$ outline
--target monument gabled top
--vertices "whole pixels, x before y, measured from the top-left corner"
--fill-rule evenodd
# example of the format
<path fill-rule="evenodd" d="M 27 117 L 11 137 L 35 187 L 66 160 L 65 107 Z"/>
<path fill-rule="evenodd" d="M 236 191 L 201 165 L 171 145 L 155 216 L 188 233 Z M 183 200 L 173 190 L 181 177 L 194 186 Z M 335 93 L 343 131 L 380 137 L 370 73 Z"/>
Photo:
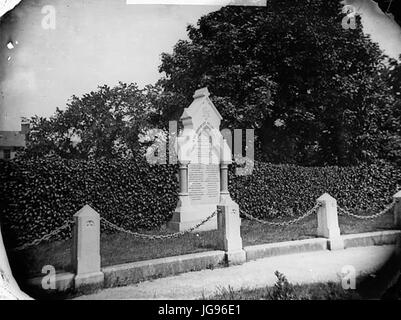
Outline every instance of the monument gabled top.
<path fill-rule="evenodd" d="M 198 122 L 207 121 L 217 127 L 219 126 L 222 119 L 222 117 L 216 108 L 211 100 L 209 99 L 210 93 L 206 87 L 196 90 L 193 96 L 194 99 L 190 106 L 184 109 L 181 119 L 185 119 L 186 118 L 191 117 L 194 122 Z"/>
<path fill-rule="evenodd" d="M 178 136 L 177 152 L 178 160 L 183 163 L 184 162 L 198 163 L 200 157 L 203 161 L 206 157 L 211 164 L 222 162 L 227 163 L 231 163 L 232 159 L 231 150 L 220 131 L 220 126 L 222 117 L 212 102 L 209 98 L 210 94 L 206 87 L 196 90 L 193 96 L 194 99 L 190 106 L 184 109 L 181 119 L 183 125 L 183 129 Z"/>

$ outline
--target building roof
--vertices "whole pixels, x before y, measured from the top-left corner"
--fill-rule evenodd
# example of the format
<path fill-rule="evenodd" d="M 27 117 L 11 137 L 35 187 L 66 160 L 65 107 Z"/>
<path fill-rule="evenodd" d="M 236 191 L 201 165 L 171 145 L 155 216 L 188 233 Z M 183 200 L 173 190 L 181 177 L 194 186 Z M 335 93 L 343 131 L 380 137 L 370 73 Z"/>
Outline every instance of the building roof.
<path fill-rule="evenodd" d="M 0 148 L 3 147 L 25 147 L 25 135 L 17 131 L 0 131 Z"/>

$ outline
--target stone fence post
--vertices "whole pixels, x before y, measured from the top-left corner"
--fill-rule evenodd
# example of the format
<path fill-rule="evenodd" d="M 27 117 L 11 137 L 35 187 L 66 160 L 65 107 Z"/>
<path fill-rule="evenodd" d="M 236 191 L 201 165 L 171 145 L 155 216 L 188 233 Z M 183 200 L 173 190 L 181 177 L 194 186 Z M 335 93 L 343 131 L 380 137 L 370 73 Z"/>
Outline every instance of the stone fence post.
<path fill-rule="evenodd" d="M 226 258 L 228 265 L 243 264 L 246 260 L 246 254 L 242 246 L 242 240 L 240 232 L 241 220 L 239 214 L 239 206 L 235 202 L 230 199 L 228 199 L 222 203 L 218 205 L 218 211 L 219 209 L 217 220 L 219 236 L 218 243 L 218 248 L 222 250 L 226 251 Z"/>
<path fill-rule="evenodd" d="M 344 249 L 344 242 L 342 238 L 341 238 L 338 220 L 337 205 L 337 201 L 331 196 L 327 193 L 325 193 L 317 199 L 317 202 L 321 204 L 318 210 L 317 216 L 318 220 L 317 235 L 321 237 L 328 238 L 328 246 L 329 250 L 337 250 Z"/>
<path fill-rule="evenodd" d="M 74 215 L 73 244 L 72 253 L 72 264 L 75 275 L 75 288 L 78 288 L 82 286 L 93 286 L 102 285 L 104 280 L 104 275 L 101 271 L 100 246 L 100 217 L 98 213 L 88 205 L 86 205 Z"/>
<path fill-rule="evenodd" d="M 401 228 L 401 190 L 397 192 L 393 197 L 395 201 L 394 214 L 394 223 L 395 227 L 400 228 Z"/>

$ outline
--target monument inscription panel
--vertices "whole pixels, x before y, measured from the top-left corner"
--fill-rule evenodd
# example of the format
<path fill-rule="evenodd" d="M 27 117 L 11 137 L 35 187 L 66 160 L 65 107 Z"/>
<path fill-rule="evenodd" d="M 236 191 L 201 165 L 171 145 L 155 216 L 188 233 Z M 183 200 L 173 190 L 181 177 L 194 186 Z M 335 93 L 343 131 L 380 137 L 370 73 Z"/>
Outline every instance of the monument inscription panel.
<path fill-rule="evenodd" d="M 190 200 L 192 204 L 215 204 L 219 203 L 220 191 L 219 165 L 215 164 L 188 164 L 188 191 Z"/>

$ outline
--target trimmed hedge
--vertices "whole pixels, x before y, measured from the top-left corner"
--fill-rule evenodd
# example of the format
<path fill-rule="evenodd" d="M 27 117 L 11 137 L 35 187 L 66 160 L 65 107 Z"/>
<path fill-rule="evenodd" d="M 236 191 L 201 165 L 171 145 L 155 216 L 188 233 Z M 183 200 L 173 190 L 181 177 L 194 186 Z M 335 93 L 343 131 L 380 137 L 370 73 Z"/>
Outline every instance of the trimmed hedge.
<path fill-rule="evenodd" d="M 2 203 L 1 220 L 4 234 L 8 241 L 15 245 L 30 241 L 46 234 L 65 223 L 85 204 L 89 204 L 105 218 L 119 225 L 132 230 L 158 228 L 170 219 L 177 203 L 178 182 L 177 177 L 177 166 L 165 165 L 150 166 L 143 157 L 135 160 L 87 160 L 47 159 L 0 161 L 0 199 Z M 401 168 L 385 164 L 353 167 L 302 167 L 291 165 L 278 165 L 256 162 L 251 176 L 236 176 L 234 165 L 229 170 L 229 189 L 232 196 L 241 208 L 255 216 L 264 219 L 278 217 L 289 218 L 303 214 L 314 205 L 317 198 L 326 191 L 338 200 L 339 205 L 358 211 L 376 213 L 392 200 L 392 196 L 401 184 Z M 70 236 L 71 229 L 67 228 L 58 238 L 65 238 Z"/>
<path fill-rule="evenodd" d="M 240 208 L 259 218 L 294 217 L 304 214 L 316 203 L 316 199 L 326 192 L 337 199 L 338 205 L 360 213 L 376 213 L 392 201 L 392 197 L 401 183 L 401 168 L 384 163 L 349 167 L 339 167 L 335 166 L 325 167 L 302 167 L 294 165 L 274 165 L 256 161 L 252 175 L 244 176 L 236 176 L 233 168 L 230 172 L 229 178 L 230 182 L 229 189 L 232 197 L 239 204 Z"/>
<path fill-rule="evenodd" d="M 46 234 L 70 220 L 79 209 L 88 204 L 108 220 L 129 229 L 155 229 L 172 217 L 172 211 L 176 208 L 178 183 L 175 166 L 150 166 L 143 157 L 135 160 L 96 160 L 90 161 L 59 159 L 44 159 L 4 161 L 0 162 L 0 174 L 1 178 L 0 195 L 3 204 L 2 217 L 2 223 L 7 239 L 11 238 L 13 243 L 18 243 L 30 241 Z M 58 238 L 64 238 L 70 236 L 72 228 L 67 228 Z"/>

